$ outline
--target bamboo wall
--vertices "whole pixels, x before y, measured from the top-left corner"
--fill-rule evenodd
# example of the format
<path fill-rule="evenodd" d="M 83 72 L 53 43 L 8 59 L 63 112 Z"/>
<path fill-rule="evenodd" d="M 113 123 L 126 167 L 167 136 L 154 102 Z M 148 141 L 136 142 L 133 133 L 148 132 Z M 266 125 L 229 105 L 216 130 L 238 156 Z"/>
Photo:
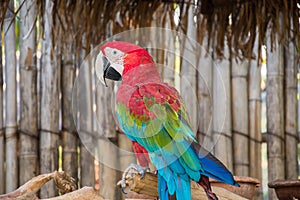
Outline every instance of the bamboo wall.
<path fill-rule="evenodd" d="M 285 45 L 276 43 L 276 50 L 271 51 L 271 45 L 267 41 L 267 97 L 266 101 L 267 113 L 262 113 L 261 84 L 261 61 L 258 53 L 253 53 L 253 59 L 238 59 L 231 53 L 228 38 L 224 40 L 223 58 L 219 58 L 218 50 L 207 39 L 194 19 L 195 8 L 186 4 L 180 5 L 179 11 L 181 15 L 178 26 L 174 24 L 173 17 L 175 12 L 174 5 L 145 2 L 137 7 L 142 10 L 151 6 L 147 13 L 148 19 L 141 22 L 140 16 L 126 21 L 123 25 L 102 19 L 105 26 L 93 28 L 83 21 L 101 14 L 88 11 L 94 6 L 98 6 L 104 10 L 111 6 L 97 1 L 96 5 L 74 5 L 71 11 L 65 11 L 64 4 L 58 5 L 50 0 L 45 0 L 41 6 L 36 0 L 20 0 L 20 13 L 17 17 L 12 11 L 18 9 L 11 0 L 4 19 L 0 58 L 0 194 L 9 192 L 36 175 L 62 169 L 76 179 L 79 187 L 96 185 L 105 197 L 111 199 L 120 199 L 120 190 L 115 186 L 120 177 L 120 171 L 95 161 L 89 149 L 81 143 L 78 134 L 86 133 L 87 137 L 85 143 L 92 144 L 97 139 L 99 148 L 93 154 L 102 154 L 121 170 L 135 161 L 129 141 L 118 128 L 112 114 L 114 111 L 109 104 L 113 101 L 114 85 L 110 85 L 109 89 L 98 88 L 93 69 L 79 67 L 92 48 L 107 37 L 128 29 L 137 27 L 156 26 L 175 29 L 186 34 L 195 41 L 203 40 L 208 47 L 187 60 L 180 60 L 180 67 L 176 69 L 175 55 L 153 49 L 149 50 L 157 62 L 166 66 L 173 66 L 175 71 L 161 67 L 160 71 L 164 80 L 179 89 L 183 98 L 186 102 L 195 134 L 200 143 L 215 154 L 237 176 L 250 176 L 262 180 L 261 142 L 262 144 L 261 123 L 262 115 L 267 115 L 267 127 L 266 140 L 268 147 L 269 182 L 278 178 L 294 179 L 298 177 L 297 149 L 298 135 L 297 67 L 299 63 L 299 54 L 291 41 Z M 175 35 L 165 35 L 158 33 L 162 41 L 155 34 L 149 43 L 161 42 L 175 48 Z M 41 190 L 40 196 L 44 198 L 58 194 L 53 182 Z M 192 41 L 180 41 L 178 49 L 184 57 L 193 46 Z M 76 79 L 81 72 L 85 74 L 77 87 L 84 93 L 77 93 L 73 90 Z M 117 150 L 106 144 L 107 140 L 124 151 Z M 105 29 L 105 35 L 97 35 L 97 30 Z M 270 199 L 275 199 L 274 191 L 270 190 L 269 195 Z M 254 45 L 256 49 L 261 48 L 256 40 Z M 179 70 L 180 78 L 176 77 L 175 70 Z M 16 16 L 19 20 L 19 26 L 15 25 Z M 101 126 L 101 133 L 97 132 L 97 126 Z M 74 113 L 74 104 L 79 106 Z M 15 27 L 21 32 L 16 35 Z M 20 52 L 20 57 L 16 56 L 16 52 Z M 92 35 L 96 35 L 94 41 Z M 85 32 L 81 29 L 90 30 Z"/>

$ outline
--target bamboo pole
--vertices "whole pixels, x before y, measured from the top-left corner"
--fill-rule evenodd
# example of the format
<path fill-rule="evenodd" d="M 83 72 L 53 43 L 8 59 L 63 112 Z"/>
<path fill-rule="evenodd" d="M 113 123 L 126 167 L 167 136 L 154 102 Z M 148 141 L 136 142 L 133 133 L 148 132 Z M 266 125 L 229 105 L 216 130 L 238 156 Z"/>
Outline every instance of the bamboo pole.
<path fill-rule="evenodd" d="M 3 123 L 3 73 L 2 54 L 2 46 L 1 44 L 0 55 L 0 194 L 3 194 L 5 191 L 5 187 L 4 189 L 5 184 L 5 180 L 4 177 L 5 173 L 4 169 L 5 155 L 5 149 Z M 2 35 L 0 38 L 0 42 L 2 45 Z"/>
<path fill-rule="evenodd" d="M 157 46 L 159 42 L 161 37 L 159 35 L 160 33 L 156 31 L 152 31 L 150 35 L 150 40 L 147 42 L 149 42 L 151 47 L 155 47 Z M 151 23 L 151 27 L 157 27 L 159 26 L 159 22 L 160 12 L 158 12 L 162 10 L 162 6 L 160 6 L 156 12 L 154 12 Z M 148 50 L 151 55 L 154 59 L 156 63 L 159 63 L 159 59 L 158 54 L 159 50 L 156 48 L 152 48 Z M 158 70 L 159 74 L 162 74 L 162 69 L 161 65 L 158 65 Z M 144 43 L 147 41 L 143 41 Z"/>
<path fill-rule="evenodd" d="M 166 52 L 165 50 L 164 57 L 164 67 L 163 78 L 162 76 L 163 81 L 173 86 L 175 85 L 175 42 L 176 40 L 175 33 L 171 31 L 161 33 L 163 34 L 165 39 L 163 40 L 165 49 L 169 49 L 174 51 L 172 52 L 173 51 Z M 168 12 L 165 14 L 167 15 L 165 18 L 165 24 L 162 25 L 168 30 L 171 30 L 172 26 L 171 21 L 174 20 L 169 18 L 171 17 Z"/>
<path fill-rule="evenodd" d="M 159 64 L 158 67 L 159 74 L 160 74 L 162 79 L 163 79 L 165 71 L 166 71 L 165 69 L 164 62 L 165 54 L 166 54 L 164 50 L 162 49 L 156 49 L 156 54 L 155 58 L 157 63 Z M 161 41 L 156 41 L 156 45 L 164 42 L 162 41 L 165 41 L 166 35 L 166 34 L 160 31 L 157 31 L 157 34 Z M 159 20 L 161 17 L 161 13 L 159 13 L 158 15 L 159 17 L 158 16 Z M 163 24 L 159 23 L 158 22 L 158 26 L 160 26 Z"/>
<path fill-rule="evenodd" d="M 250 158 L 249 165 L 249 176 L 256 178 L 262 181 L 261 156 L 261 66 L 258 60 L 259 55 L 256 55 L 256 59 L 250 61 L 249 78 L 248 86 L 249 88 L 249 95 L 248 99 L 249 103 L 249 139 L 250 137 L 249 146 L 249 160 Z M 261 48 L 257 47 L 257 43 L 255 48 Z"/>
<path fill-rule="evenodd" d="M 37 77 L 36 54 L 36 31 L 35 26 L 36 24 L 37 0 L 23 0 L 19 3 L 23 5 L 20 11 L 20 83 L 20 105 L 21 109 L 20 110 L 20 184 L 24 184 L 24 183 L 38 174 L 38 125 L 37 92 Z"/>
<path fill-rule="evenodd" d="M 200 144 L 208 150 L 212 150 L 213 146 L 212 141 L 212 117 L 213 97 L 212 99 L 213 91 L 213 85 L 212 80 L 213 76 L 212 72 L 213 66 L 213 62 L 211 48 L 209 48 L 209 52 L 206 52 L 206 48 L 202 47 L 200 56 L 198 62 L 198 72 L 197 76 L 198 82 L 199 116 L 199 122 L 197 138 Z M 198 37 L 199 39 L 199 34 L 203 34 L 198 31 Z M 208 45 L 207 43 L 203 46 Z M 206 38 L 207 40 L 207 35 Z"/>
<path fill-rule="evenodd" d="M 118 146 L 120 150 L 119 151 L 119 159 L 118 159 L 121 172 L 124 172 L 125 169 L 133 163 L 137 163 L 137 160 L 132 148 L 131 142 L 125 134 L 121 133 L 119 133 L 118 136 Z M 123 193 L 121 193 L 121 198 L 123 199 L 125 198 L 125 194 Z"/>
<path fill-rule="evenodd" d="M 285 179 L 284 152 L 284 115 L 283 82 L 284 71 L 283 54 L 283 46 L 278 44 L 278 41 L 275 42 L 276 49 L 271 50 L 270 42 L 270 38 L 268 38 L 267 45 L 267 86 L 266 90 L 267 94 L 267 140 L 268 162 L 268 178 L 269 182 L 273 181 L 277 179 Z M 269 189 L 269 199 L 275 199 L 277 198 L 274 190 Z"/>
<path fill-rule="evenodd" d="M 248 96 L 247 77 L 249 62 L 245 59 L 239 62 L 236 60 L 231 58 L 231 77 L 232 97 L 231 95 L 232 101 L 232 123 L 233 145 L 233 155 L 234 173 L 239 176 L 249 176 L 249 141 L 248 136 L 249 138 L 248 125 Z"/>
<path fill-rule="evenodd" d="M 77 150 L 78 142 L 78 137 L 76 132 L 76 128 L 74 123 L 72 109 L 72 98 L 73 86 L 75 78 L 75 74 L 74 59 L 72 59 L 74 44 L 73 46 L 71 38 L 69 35 L 64 42 L 63 56 L 62 77 L 61 82 L 62 80 L 62 131 L 63 129 L 62 136 L 62 145 L 63 151 L 62 166 L 64 171 L 71 176 L 75 178 L 76 182 L 78 181 L 78 154 Z"/>
<path fill-rule="evenodd" d="M 4 167 L 5 159 L 5 150 L 4 135 L 3 118 L 3 73 L 2 54 L 2 36 L 0 36 L 0 42 L 1 46 L 0 53 L 0 194 L 3 194 L 5 191 L 5 171 Z"/>
<path fill-rule="evenodd" d="M 44 22 L 43 57 L 41 71 L 41 108 L 40 117 L 41 121 L 40 128 L 41 126 L 40 137 L 40 167 L 41 173 L 47 173 L 56 170 L 58 167 L 58 153 L 59 131 L 59 68 L 56 64 L 55 54 L 54 43 L 52 36 L 53 26 L 53 11 L 54 3 L 50 0 L 46 0 L 45 5 L 45 13 L 43 13 Z M 41 189 L 40 196 L 44 198 L 51 196 L 55 196 L 56 193 L 54 184 L 53 182 L 49 182 Z"/>
<path fill-rule="evenodd" d="M 98 147 L 100 159 L 100 176 L 99 180 L 100 194 L 106 198 L 111 199 L 120 199 L 120 193 L 116 190 L 115 186 L 118 180 L 118 172 L 117 172 L 119 159 L 118 150 L 116 147 L 117 141 L 118 136 L 116 132 L 116 126 L 115 119 L 113 115 L 115 110 L 113 104 L 114 106 L 113 93 L 114 89 L 114 85 L 112 82 L 108 83 L 108 88 L 104 88 L 106 87 L 97 79 L 98 87 L 97 85 L 96 94 L 97 99 L 96 103 L 97 107 L 96 113 L 98 125 L 98 129 L 97 131 L 104 139 L 98 139 Z"/>
<path fill-rule="evenodd" d="M 79 89 L 78 93 L 79 111 L 80 115 L 79 120 L 79 128 L 80 126 L 79 133 L 81 142 L 80 151 L 80 168 L 81 172 L 80 177 L 80 186 L 94 186 L 95 181 L 94 172 L 94 155 L 93 148 L 89 148 L 94 144 L 94 139 L 92 134 L 93 130 L 93 105 L 92 82 L 91 65 L 85 61 L 83 66 L 81 66 L 78 79 Z M 85 55 L 85 51 L 81 50 L 81 55 L 80 61 Z"/>
<path fill-rule="evenodd" d="M 118 145 L 120 149 L 119 156 L 119 162 L 120 168 L 123 172 L 130 164 L 134 163 L 138 162 L 137 161 L 132 148 L 131 142 L 128 137 L 124 134 L 123 133 L 119 133 L 118 136 Z"/>
<path fill-rule="evenodd" d="M 4 23 L 4 29 L 5 49 L 6 73 L 5 71 L 6 83 L 6 128 L 5 132 L 6 148 L 6 192 L 10 192 L 16 189 L 18 185 L 18 169 L 17 146 L 17 118 L 16 85 L 16 39 L 15 34 L 14 11 L 14 0 L 10 0 L 9 7 L 6 12 Z"/>
<path fill-rule="evenodd" d="M 256 178 L 262 183 L 262 166 L 261 143 L 262 139 L 261 134 L 261 79 L 261 62 L 259 62 L 259 57 L 260 57 L 257 53 L 254 60 L 253 58 L 250 62 L 248 77 L 248 87 L 249 95 L 248 99 L 249 105 L 249 176 Z M 256 199 L 262 199 L 263 194 L 262 191 L 262 187 L 258 188 L 256 194 L 253 198 Z M 256 38 L 254 49 L 262 48 L 258 44 L 258 38 Z"/>
<path fill-rule="evenodd" d="M 232 148 L 232 139 L 231 108 L 231 92 L 230 69 L 230 61 L 228 45 L 227 41 L 225 41 L 224 57 L 221 61 L 214 58 L 215 66 L 214 64 L 212 72 L 213 74 L 213 121 L 213 141 L 215 145 L 214 148 L 216 157 L 220 159 L 228 169 L 232 171 L 233 167 Z"/>
<path fill-rule="evenodd" d="M 286 179 L 298 179 L 298 150 L 297 146 L 298 142 L 298 113 L 297 86 L 298 82 L 297 77 L 297 61 L 299 57 L 297 58 L 295 46 L 292 42 L 288 42 L 284 49 L 284 55 L 285 77 L 284 93 L 285 99 L 285 151 Z"/>
<path fill-rule="evenodd" d="M 187 37 L 182 41 L 181 48 L 182 55 L 180 75 L 181 75 L 180 82 L 180 89 L 181 95 L 186 105 L 186 109 L 189 115 L 190 123 L 192 127 L 193 132 L 196 133 L 196 127 L 198 126 L 197 119 L 197 105 L 196 84 L 197 86 L 196 77 L 196 70 L 198 58 L 198 54 L 199 53 L 195 52 L 196 48 L 197 32 L 196 25 L 194 22 L 194 11 L 195 7 L 191 5 L 188 6 L 183 4 L 184 8 L 182 9 L 186 10 L 187 16 L 186 24 L 187 30 Z"/>

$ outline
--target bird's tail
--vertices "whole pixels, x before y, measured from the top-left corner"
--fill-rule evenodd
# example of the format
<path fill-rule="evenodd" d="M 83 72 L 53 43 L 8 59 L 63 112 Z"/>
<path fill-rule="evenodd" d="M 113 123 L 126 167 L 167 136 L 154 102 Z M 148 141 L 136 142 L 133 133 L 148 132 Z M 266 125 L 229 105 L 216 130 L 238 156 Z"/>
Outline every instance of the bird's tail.
<path fill-rule="evenodd" d="M 163 178 L 164 177 L 159 174 L 161 173 L 158 173 L 158 191 L 160 199 L 161 200 L 169 200 L 169 194 L 166 180 Z"/>
<path fill-rule="evenodd" d="M 234 179 L 232 173 L 224 166 L 225 165 L 209 152 L 202 147 L 201 146 L 201 145 L 193 141 L 192 146 L 194 150 L 197 154 L 203 169 L 203 170 L 200 175 L 204 175 L 214 179 L 221 182 L 239 187 L 239 185 Z"/>
<path fill-rule="evenodd" d="M 170 193 L 168 189 L 167 182 L 164 178 L 165 177 L 161 176 L 158 172 L 158 189 L 160 200 L 170 200 L 174 198 L 174 195 L 176 196 L 176 200 L 189 200 L 191 199 L 190 180 L 179 176 L 175 177 L 174 178 L 173 176 L 176 189 L 175 190 L 175 194 L 171 194 Z"/>

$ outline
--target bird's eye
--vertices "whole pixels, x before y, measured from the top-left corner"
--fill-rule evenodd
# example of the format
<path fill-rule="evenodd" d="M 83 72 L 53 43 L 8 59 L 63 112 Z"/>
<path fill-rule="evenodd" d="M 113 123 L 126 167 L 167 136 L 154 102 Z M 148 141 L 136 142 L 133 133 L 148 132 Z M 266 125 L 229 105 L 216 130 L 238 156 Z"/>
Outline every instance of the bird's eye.
<path fill-rule="evenodd" d="M 113 55 L 116 55 L 117 53 L 117 51 L 115 50 L 113 50 Z"/>

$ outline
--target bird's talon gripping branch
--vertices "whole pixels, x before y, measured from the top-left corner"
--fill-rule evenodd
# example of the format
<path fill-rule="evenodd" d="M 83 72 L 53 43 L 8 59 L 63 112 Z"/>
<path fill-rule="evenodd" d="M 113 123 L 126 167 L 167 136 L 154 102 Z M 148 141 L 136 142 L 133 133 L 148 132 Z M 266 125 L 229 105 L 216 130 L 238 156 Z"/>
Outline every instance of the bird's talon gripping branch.
<path fill-rule="evenodd" d="M 127 194 L 127 192 L 125 192 L 125 187 L 123 187 L 123 184 L 121 189 L 123 194 Z"/>
<path fill-rule="evenodd" d="M 148 167 L 141 167 L 144 169 L 139 172 L 141 174 L 141 178 L 139 179 L 144 179 L 145 175 L 146 172 L 150 172 L 150 168 Z"/>
<path fill-rule="evenodd" d="M 122 191 L 124 194 L 128 194 L 125 192 L 126 184 L 126 179 L 128 174 L 132 179 L 133 175 L 133 174 L 137 173 L 141 175 L 141 179 L 143 179 L 145 177 L 145 173 L 150 170 L 148 167 L 143 167 L 139 165 L 135 164 L 131 164 L 130 166 L 125 169 L 123 174 L 122 176 L 121 185 Z"/>
<path fill-rule="evenodd" d="M 146 172 L 142 172 L 141 175 L 140 179 L 144 179 L 145 173 Z"/>

